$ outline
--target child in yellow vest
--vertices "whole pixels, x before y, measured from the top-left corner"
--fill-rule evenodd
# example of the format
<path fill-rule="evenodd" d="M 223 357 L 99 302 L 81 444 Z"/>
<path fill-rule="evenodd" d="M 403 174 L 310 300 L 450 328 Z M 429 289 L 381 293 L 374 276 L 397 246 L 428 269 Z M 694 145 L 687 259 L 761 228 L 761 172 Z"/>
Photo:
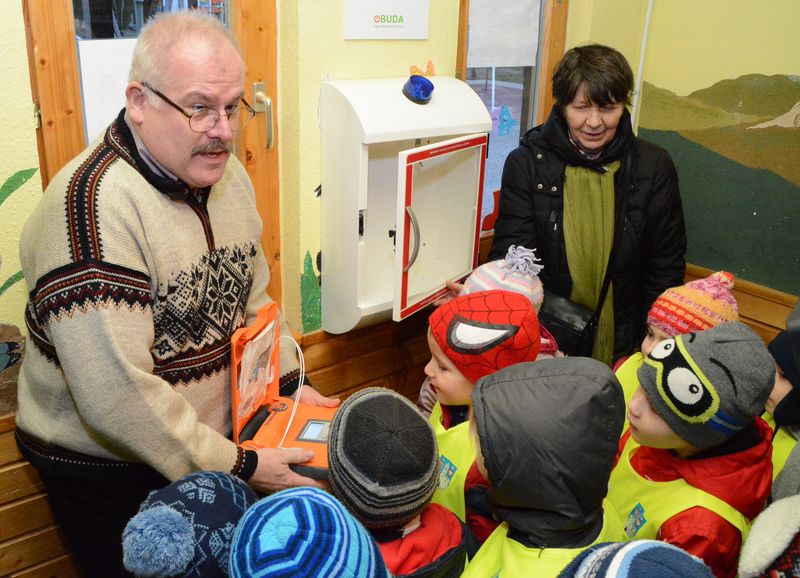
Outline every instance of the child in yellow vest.
<path fill-rule="evenodd" d="M 627 539 L 661 539 L 703 559 L 719 578 L 735 576 L 738 553 L 751 521 L 764 507 L 771 485 L 771 428 L 758 416 L 774 384 L 775 368 L 771 357 L 761 339 L 743 323 L 734 322 L 662 341 L 654 347 L 637 372 L 640 384 L 628 406 L 629 431 L 623 435 L 621 456 L 611 475 L 608 498 L 624 523 Z"/>
<path fill-rule="evenodd" d="M 623 388 L 626 403 L 630 401 L 638 385 L 637 372 L 644 359 L 657 343 L 678 335 L 699 331 L 724 323 L 738 320 L 738 306 L 732 292 L 734 281 L 734 276 L 725 271 L 719 271 L 706 278 L 698 279 L 689 282 L 684 285 L 668 289 L 658 297 L 652 305 L 647 316 L 647 332 L 641 346 L 641 351 L 633 354 L 615 366 L 614 371 Z M 627 430 L 627 422 L 623 430 Z"/>
<path fill-rule="evenodd" d="M 774 500 L 800 493 L 800 446 L 796 443 L 800 435 L 800 369 L 793 353 L 788 332 L 783 330 L 767 346 L 777 365 L 777 372 L 775 384 L 767 401 L 763 418 L 774 428 L 773 444 L 773 483 L 772 496 Z"/>
<path fill-rule="evenodd" d="M 539 275 L 543 268 L 533 250 L 521 246 L 511 245 L 505 258 L 486 263 L 474 269 L 463 284 L 447 282 L 452 291 L 449 297 L 490 290 L 505 290 L 519 293 L 529 299 L 537 314 L 543 302 L 544 290 Z M 540 345 L 537 359 L 542 359 L 565 356 L 558 349 L 558 345 L 553 335 L 544 327 L 540 325 Z M 430 379 L 426 377 L 420 389 L 417 405 L 426 417 L 430 415 L 437 400 L 430 386 Z M 446 302 L 449 298 L 445 298 L 441 301 Z"/>
<path fill-rule="evenodd" d="M 620 520 L 605 498 L 624 414 L 623 397 L 617 380 L 605 364 L 589 358 L 565 357 L 515 365 L 481 379 L 476 385 L 472 395 L 473 424 L 478 446 L 478 464 L 491 484 L 487 496 L 495 516 L 502 521 L 470 562 L 463 576 L 467 578 L 553 578 L 586 548 L 598 543 L 622 541 L 624 534 Z"/>
<path fill-rule="evenodd" d="M 471 528 L 481 542 L 497 525 L 485 507 L 484 491 L 488 483 L 482 479 L 475 466 L 475 449 L 469 434 L 467 420 L 474 383 L 485 376 L 512 364 L 535 360 L 540 346 L 539 322 L 536 313 L 529 299 L 516 292 L 494 290 L 461 295 L 437 308 L 429 319 L 428 342 L 432 358 L 424 369 L 437 400 L 429 420 L 436 434 L 440 458 L 439 483 L 432 501 L 447 507 Z"/>

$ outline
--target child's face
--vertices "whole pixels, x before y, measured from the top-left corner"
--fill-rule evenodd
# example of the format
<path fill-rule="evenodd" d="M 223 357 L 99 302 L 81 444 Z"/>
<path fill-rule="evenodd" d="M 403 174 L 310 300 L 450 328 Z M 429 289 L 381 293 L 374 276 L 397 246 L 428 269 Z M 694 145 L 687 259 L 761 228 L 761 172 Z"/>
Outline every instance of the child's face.
<path fill-rule="evenodd" d="M 695 448 L 677 435 L 655 409 L 641 386 L 638 386 L 628 406 L 628 417 L 630 424 L 631 435 L 635 441 L 641 445 L 661 449 L 675 450 L 679 455 L 685 456 L 695 452 Z"/>
<path fill-rule="evenodd" d="M 456 367 L 445 355 L 433 337 L 430 328 L 427 335 L 428 342 L 432 357 L 424 369 L 425 374 L 429 377 L 432 389 L 438 401 L 444 405 L 469 405 L 473 385 Z"/>
<path fill-rule="evenodd" d="M 644 357 L 648 356 L 655 346 L 657 344 L 662 341 L 672 337 L 662 330 L 647 323 L 647 334 L 641 345 L 641 351 Z"/>
<path fill-rule="evenodd" d="M 771 414 L 773 414 L 776 407 L 792 389 L 793 387 L 791 383 L 785 376 L 780 367 L 776 365 L 776 377 L 774 386 L 765 405 L 766 410 Z"/>

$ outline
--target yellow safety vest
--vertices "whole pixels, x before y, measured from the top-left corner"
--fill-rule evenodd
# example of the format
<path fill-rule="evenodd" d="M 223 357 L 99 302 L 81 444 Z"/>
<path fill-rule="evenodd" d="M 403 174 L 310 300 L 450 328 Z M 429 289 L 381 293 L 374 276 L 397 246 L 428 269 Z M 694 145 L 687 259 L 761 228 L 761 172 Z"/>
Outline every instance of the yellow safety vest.
<path fill-rule="evenodd" d="M 657 482 L 644 478 L 635 471 L 629 459 L 640 446 L 630 437 L 624 448 L 617 465 L 612 472 L 609 484 L 608 499 L 619 516 L 624 529 L 624 541 L 635 539 L 658 539 L 661 526 L 668 520 L 677 514 L 695 506 L 702 507 L 719 515 L 738 529 L 745 541 L 751 522 L 740 512 L 723 500 L 691 485 L 682 478 L 665 482 Z"/>
<path fill-rule="evenodd" d="M 779 428 L 773 437 L 772 442 L 773 481 L 775 480 L 785 465 L 788 458 L 798 441 L 790 435 L 784 428 Z M 769 412 L 764 412 L 762 418 L 767 422 L 774 432 L 776 428 L 774 418 Z"/>
<path fill-rule="evenodd" d="M 629 428 L 629 424 L 627 416 L 627 406 L 639 385 L 639 381 L 637 373 L 639 368 L 643 365 L 643 356 L 641 352 L 637 352 L 633 354 L 615 371 L 615 375 L 622 386 L 624 396 L 626 411 L 624 424 L 622 429 L 622 433 L 626 432 Z"/>
<path fill-rule="evenodd" d="M 514 540 L 507 537 L 509 528 L 506 522 L 497 527 L 467 566 L 461 578 L 518 578 L 548 578 L 557 577 L 564 568 L 585 549 L 600 542 L 619 542 L 624 540 L 624 532 L 617 516 L 608 502 L 604 499 L 603 527 L 598 537 L 592 544 L 578 548 L 530 548 Z"/>
<path fill-rule="evenodd" d="M 453 512 L 462 522 L 466 522 L 465 489 L 466 476 L 476 457 L 476 450 L 469 433 L 469 425 L 468 421 L 447 429 L 442 424 L 442 410 L 438 401 L 434 407 L 430 416 L 429 421 L 436 435 L 440 459 L 439 483 L 432 500 Z"/>

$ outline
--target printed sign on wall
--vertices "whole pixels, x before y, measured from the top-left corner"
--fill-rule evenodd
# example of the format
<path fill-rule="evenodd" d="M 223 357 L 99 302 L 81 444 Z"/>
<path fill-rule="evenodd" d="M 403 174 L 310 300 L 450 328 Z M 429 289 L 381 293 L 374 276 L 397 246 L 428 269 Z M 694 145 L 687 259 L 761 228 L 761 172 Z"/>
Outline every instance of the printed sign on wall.
<path fill-rule="evenodd" d="M 429 0 L 345 0 L 345 24 L 344 39 L 428 39 Z"/>

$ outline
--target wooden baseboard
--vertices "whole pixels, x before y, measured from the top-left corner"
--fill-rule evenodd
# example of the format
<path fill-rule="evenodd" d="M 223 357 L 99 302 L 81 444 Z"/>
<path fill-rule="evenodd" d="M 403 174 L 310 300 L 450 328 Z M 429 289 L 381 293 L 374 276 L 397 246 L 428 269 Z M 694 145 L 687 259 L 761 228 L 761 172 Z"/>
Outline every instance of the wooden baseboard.
<path fill-rule="evenodd" d="M 302 341 L 306 369 L 309 379 L 319 391 L 325 395 L 344 398 L 364 387 L 378 386 L 393 389 L 415 401 L 424 377 L 423 369 L 430 357 L 427 344 L 427 314 L 422 312 L 400 323 L 388 321 L 340 335 L 335 335 L 319 331 L 304 335 Z"/>
<path fill-rule="evenodd" d="M 750 326 L 767 344 L 781 331 L 785 329 L 788 316 L 798 301 L 798 297 L 741 279 L 735 278 L 733 292 L 738 305 L 740 320 Z M 715 271 L 695 265 L 687 264 L 685 278 L 687 282 L 695 279 L 707 277 Z"/>
<path fill-rule="evenodd" d="M 25 577 L 32 578 L 41 576 L 78 577 L 78 572 L 68 554 L 63 538 L 55 525 L 42 483 L 35 469 L 18 451 L 14 438 L 14 415 L 0 417 L 0 576 Z"/>

